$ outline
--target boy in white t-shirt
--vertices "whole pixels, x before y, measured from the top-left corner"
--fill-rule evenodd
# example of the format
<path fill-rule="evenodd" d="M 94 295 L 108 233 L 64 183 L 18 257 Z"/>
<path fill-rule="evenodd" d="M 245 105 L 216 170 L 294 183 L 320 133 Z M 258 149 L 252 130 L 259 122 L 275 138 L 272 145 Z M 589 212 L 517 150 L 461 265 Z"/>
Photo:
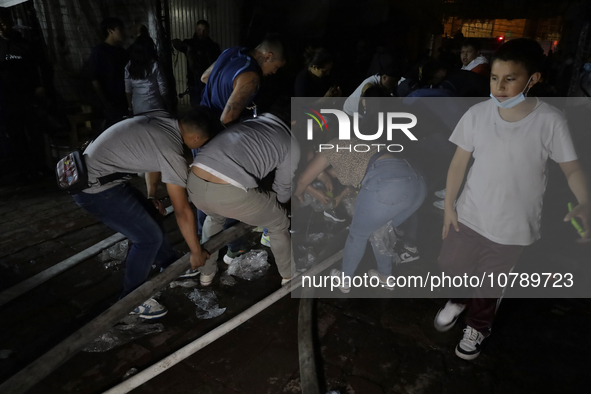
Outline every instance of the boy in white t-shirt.
<path fill-rule="evenodd" d="M 591 207 L 585 176 L 576 155 L 565 118 L 559 110 L 535 98 L 525 98 L 524 94 L 541 79 L 539 69 L 543 60 L 543 50 L 536 41 L 528 39 L 515 39 L 506 43 L 494 54 L 490 79 L 491 99 L 470 108 L 457 125 L 449 140 L 458 146 L 448 171 L 443 232 L 443 243 L 438 262 L 445 275 L 484 275 L 509 273 L 517 261 L 523 247 L 531 244 L 539 238 L 543 194 L 546 186 L 546 164 L 548 157 L 558 163 L 566 176 L 569 186 L 579 203 L 564 219 L 575 217 L 582 219 L 585 230 L 582 240 L 590 240 L 589 222 Z M 446 331 L 452 327 L 460 314 L 466 309 L 466 327 L 463 338 L 456 347 L 456 355 L 469 361 L 479 355 L 481 342 L 489 335 L 499 298 L 503 289 L 489 285 L 470 290 L 464 299 L 451 299 L 437 314 L 434 324 L 439 331 Z M 454 205 L 471 155 L 475 159 L 457 203 L 457 213 Z"/>

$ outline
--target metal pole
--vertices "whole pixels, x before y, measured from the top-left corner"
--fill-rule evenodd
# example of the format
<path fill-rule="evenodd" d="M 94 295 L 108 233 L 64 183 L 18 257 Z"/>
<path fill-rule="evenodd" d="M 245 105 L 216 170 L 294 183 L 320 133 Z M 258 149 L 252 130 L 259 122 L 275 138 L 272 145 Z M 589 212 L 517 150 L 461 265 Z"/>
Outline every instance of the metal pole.
<path fill-rule="evenodd" d="M 103 250 L 127 238 L 122 233 L 117 233 L 61 262 L 56 264 L 49 268 L 35 275 L 0 293 L 0 307 L 7 303 L 33 289 L 72 267 L 98 254 Z M 171 206 L 166 209 L 166 216 L 173 212 L 173 207 Z"/>
<path fill-rule="evenodd" d="M 0 385 L 0 393 L 23 393 L 34 386 L 83 348 L 95 338 L 103 333 L 127 315 L 136 307 L 151 297 L 181 275 L 189 266 L 190 254 L 186 254 L 154 278 L 148 281 L 119 301 L 93 320 L 49 351 Z M 220 249 L 229 242 L 247 233 L 253 227 L 242 223 L 240 223 L 213 237 L 202 246 L 212 254 Z"/>
<path fill-rule="evenodd" d="M 295 289 L 301 286 L 300 275 L 296 275 L 289 283 L 283 286 L 278 290 L 238 315 L 221 325 L 162 360 L 107 391 L 103 394 L 118 394 L 127 393 L 132 390 L 187 358 L 196 352 L 245 322 Z M 336 262 L 342 259 L 343 251 L 341 250 L 322 262 L 308 270 L 306 274 L 312 276 L 322 272 Z M 319 392 L 309 391 L 310 392 L 302 391 L 306 394 L 310 393 L 316 394 Z"/>

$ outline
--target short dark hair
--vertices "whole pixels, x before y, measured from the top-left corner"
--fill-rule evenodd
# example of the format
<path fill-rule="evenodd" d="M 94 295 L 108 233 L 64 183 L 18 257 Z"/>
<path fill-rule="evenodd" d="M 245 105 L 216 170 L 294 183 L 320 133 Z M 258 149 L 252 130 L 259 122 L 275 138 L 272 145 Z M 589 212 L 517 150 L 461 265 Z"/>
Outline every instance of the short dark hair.
<path fill-rule="evenodd" d="M 519 38 L 508 41 L 504 44 L 493 54 L 491 64 L 497 60 L 504 61 L 511 61 L 522 64 L 526 69 L 530 76 L 536 72 L 539 72 L 543 66 L 544 60 L 544 52 L 540 44 L 535 40 L 527 38 Z"/>
<path fill-rule="evenodd" d="M 304 56 L 305 58 L 305 62 L 307 66 L 315 66 L 319 68 L 322 68 L 328 64 L 333 62 L 334 58 L 331 52 L 324 48 L 318 48 L 308 47 L 305 52 Z"/>
<path fill-rule="evenodd" d="M 188 110 L 181 115 L 180 120 L 184 123 L 198 128 L 210 139 L 219 133 L 223 128 L 219 118 L 210 108 L 203 106 L 196 106 Z"/>
<path fill-rule="evenodd" d="M 275 116 L 280 119 L 284 123 L 285 123 L 287 127 L 290 127 L 291 121 L 291 97 L 283 96 L 279 96 L 273 103 L 267 112 Z"/>
<path fill-rule="evenodd" d="M 201 19 L 203 20 L 198 20 L 195 25 L 197 26 L 198 25 L 203 25 L 209 28 L 210 27 L 210 23 L 209 25 L 208 21 Z"/>
<path fill-rule="evenodd" d="M 268 51 L 273 52 L 275 56 L 279 59 L 281 59 L 287 63 L 290 59 L 290 50 L 285 39 L 280 34 L 274 33 L 267 33 L 261 43 L 256 48 L 262 48 Z"/>
<path fill-rule="evenodd" d="M 390 63 L 390 64 L 383 66 L 380 67 L 379 75 L 385 75 L 396 79 L 400 79 L 402 75 L 402 71 L 401 68 L 398 64 Z"/>
<path fill-rule="evenodd" d="M 481 49 L 481 43 L 476 39 L 472 38 L 468 38 L 462 42 L 462 47 L 471 47 L 477 52 L 479 52 Z"/>
<path fill-rule="evenodd" d="M 109 36 L 109 34 L 108 30 L 114 30 L 118 27 L 122 29 L 124 29 L 124 24 L 122 20 L 118 18 L 114 17 L 107 17 L 102 20 L 102 21 L 100 25 L 103 36 L 105 38 Z"/>

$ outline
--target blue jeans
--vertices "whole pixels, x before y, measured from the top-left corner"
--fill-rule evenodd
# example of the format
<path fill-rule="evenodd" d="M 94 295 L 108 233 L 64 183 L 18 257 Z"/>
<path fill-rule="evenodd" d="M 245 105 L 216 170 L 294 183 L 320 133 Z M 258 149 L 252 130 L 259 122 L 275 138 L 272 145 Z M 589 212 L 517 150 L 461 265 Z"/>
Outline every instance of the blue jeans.
<path fill-rule="evenodd" d="M 121 298 L 131 292 L 145 282 L 154 262 L 165 268 L 176 260 L 176 256 L 172 248 L 164 236 L 163 230 L 155 219 L 157 213 L 152 203 L 144 197 L 142 193 L 127 183 L 124 183 L 99 193 L 91 194 L 81 192 L 73 196 L 76 203 L 85 210 L 114 230 L 119 232 L 126 236 L 132 243 L 125 262 L 125 272 L 123 292 Z"/>
<path fill-rule="evenodd" d="M 360 191 L 356 202 L 354 215 L 344 250 L 344 255 L 342 268 L 345 276 L 353 276 L 364 254 L 367 242 L 371 234 L 392 220 L 394 228 L 398 226 L 406 220 L 420 207 L 426 196 L 426 187 L 424 181 L 405 160 L 387 157 L 376 161 L 368 170 L 362 182 Z M 374 253 L 376 258 L 379 273 L 387 276 L 391 275 L 392 267 L 392 257 L 387 255 L 379 255 L 374 246 Z"/>

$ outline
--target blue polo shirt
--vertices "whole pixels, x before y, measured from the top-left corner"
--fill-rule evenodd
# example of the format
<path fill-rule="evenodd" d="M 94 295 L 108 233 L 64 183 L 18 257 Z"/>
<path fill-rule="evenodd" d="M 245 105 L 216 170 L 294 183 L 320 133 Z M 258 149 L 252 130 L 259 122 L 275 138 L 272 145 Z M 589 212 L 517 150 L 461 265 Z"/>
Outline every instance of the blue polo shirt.
<path fill-rule="evenodd" d="M 229 98 L 233 91 L 233 84 L 236 77 L 241 74 L 247 72 L 257 72 L 261 75 L 262 71 L 256 60 L 247 54 L 248 49 L 244 47 L 233 47 L 227 49 L 219 56 L 209 77 L 202 96 L 200 104 L 208 107 L 217 112 L 221 115 Z"/>

